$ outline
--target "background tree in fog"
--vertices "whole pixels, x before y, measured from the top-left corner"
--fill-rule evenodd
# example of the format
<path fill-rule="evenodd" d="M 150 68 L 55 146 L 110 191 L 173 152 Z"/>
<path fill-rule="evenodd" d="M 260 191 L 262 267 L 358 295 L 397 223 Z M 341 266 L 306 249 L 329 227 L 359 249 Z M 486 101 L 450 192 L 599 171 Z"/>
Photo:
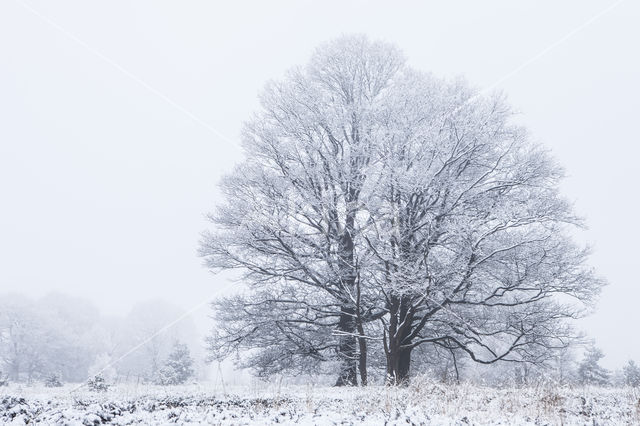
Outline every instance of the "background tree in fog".
<path fill-rule="evenodd" d="M 110 383 L 118 381 L 153 380 L 152 365 L 157 364 L 156 372 L 163 364 L 172 347 L 172 342 L 178 337 L 194 349 L 194 369 L 199 371 L 197 335 L 192 320 L 187 317 L 154 338 L 148 339 L 184 312 L 165 302 L 149 302 L 136 305 L 125 318 L 103 317 L 94 306 L 81 299 L 56 294 L 52 294 L 35 300 L 14 295 L 0 295 L 0 372 L 6 372 L 12 381 L 19 382 L 43 381 L 53 383 L 53 378 L 61 382 L 84 382 L 89 377 L 99 374 Z M 130 351 L 141 343 L 139 350 Z"/>
<path fill-rule="evenodd" d="M 118 375 L 124 380 L 142 380 L 150 382 L 155 381 L 159 372 L 172 349 L 175 341 L 179 340 L 191 347 L 197 347 L 197 338 L 194 324 L 190 318 L 185 318 L 168 328 L 166 326 L 182 315 L 184 311 L 169 303 L 157 300 L 136 304 L 118 327 L 116 348 L 108 359 L 119 359 L 114 365 Z"/>
<path fill-rule="evenodd" d="M 162 366 L 156 375 L 155 383 L 162 385 L 176 385 L 183 384 L 194 375 L 193 364 L 194 363 L 187 345 L 177 342 L 175 342 L 170 353 Z"/>
<path fill-rule="evenodd" d="M 635 387 L 640 387 L 640 368 L 633 360 L 629 360 L 625 365 L 623 369 L 624 384 L 628 386 Z"/>
<path fill-rule="evenodd" d="M 594 345 L 590 345 L 585 352 L 583 360 L 580 363 L 577 370 L 577 376 L 580 383 L 586 385 L 597 385 L 602 386 L 610 384 L 610 372 L 599 364 L 600 361 L 604 356 L 603 352 Z"/>
<path fill-rule="evenodd" d="M 6 370 L 12 381 L 25 381 L 42 380 L 53 374 L 58 374 L 61 381 L 81 381 L 86 379 L 87 371 L 95 355 L 96 347 L 93 337 L 98 316 L 95 310 L 73 298 L 53 294 L 35 301 L 25 297 L 10 295 L 0 297 L 0 369 Z"/>
<path fill-rule="evenodd" d="M 249 287 L 246 293 L 216 302 L 217 328 L 209 340 L 213 356 L 221 359 L 237 349 L 250 351 L 245 363 L 266 374 L 293 366 L 316 364 L 332 359 L 334 354 L 342 363 L 337 384 L 355 384 L 357 366 L 366 381 L 367 342 L 376 342 L 375 350 L 383 350 L 388 380 L 401 383 L 409 377 L 412 351 L 422 345 L 435 345 L 449 353 L 460 353 L 478 363 L 513 362 L 541 363 L 569 344 L 574 334 L 566 321 L 583 314 L 602 284 L 585 264 L 588 252 L 572 243 L 566 228 L 582 224 L 557 190 L 563 172 L 541 147 L 531 142 L 522 128 L 512 124 L 512 111 L 501 96 L 480 96 L 461 81 L 444 81 L 408 68 L 395 47 L 369 41 L 363 37 L 345 37 L 318 48 L 307 68 L 292 70 L 283 81 L 268 85 L 262 97 L 262 110 L 246 125 L 244 136 L 246 160 L 221 183 L 227 201 L 210 217 L 216 229 L 202 238 L 201 253 L 211 270 L 238 269 Z"/>

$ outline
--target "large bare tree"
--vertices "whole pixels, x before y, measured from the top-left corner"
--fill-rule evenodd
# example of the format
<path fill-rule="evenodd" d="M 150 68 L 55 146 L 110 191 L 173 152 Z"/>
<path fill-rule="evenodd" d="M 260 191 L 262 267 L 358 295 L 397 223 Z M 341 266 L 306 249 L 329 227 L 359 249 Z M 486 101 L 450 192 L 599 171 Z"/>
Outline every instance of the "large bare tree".
<path fill-rule="evenodd" d="M 240 315 L 251 312 L 247 318 L 237 318 L 223 306 L 219 317 L 222 333 L 210 341 L 215 346 L 236 346 L 259 339 L 261 349 L 275 365 L 287 365 L 291 357 L 302 356 L 325 360 L 332 349 L 343 363 L 337 384 L 356 384 L 358 357 L 365 358 L 366 342 L 361 339 L 359 352 L 354 338 L 362 317 L 356 314 L 361 303 L 359 275 L 362 224 L 359 215 L 376 185 L 374 156 L 382 134 L 377 111 L 384 106 L 385 95 L 404 61 L 395 47 L 380 43 L 371 43 L 362 37 L 342 39 L 318 49 L 307 68 L 292 70 L 284 81 L 269 84 L 262 96 L 262 110 L 245 126 L 244 144 L 248 159 L 221 183 L 227 200 L 211 218 L 217 230 L 204 236 L 200 250 L 211 269 L 241 269 L 252 291 L 248 298 L 236 298 L 230 301 Z M 308 336 L 323 335 L 321 342 Z M 254 310 L 269 309 L 261 315 Z M 336 331 L 327 335 L 324 329 Z"/>
<path fill-rule="evenodd" d="M 561 170 L 540 147 L 530 142 L 524 130 L 511 124 L 511 112 L 502 98 L 478 96 L 461 81 L 445 81 L 409 69 L 396 47 L 358 37 L 344 37 L 319 48 L 306 68 L 292 70 L 283 81 L 269 84 L 262 97 L 262 109 L 247 123 L 244 133 L 245 161 L 221 183 L 226 200 L 210 218 L 216 228 L 202 237 L 201 254 L 211 270 L 239 269 L 247 286 L 245 293 L 216 302 L 217 327 L 208 342 L 214 357 L 222 358 L 237 350 L 248 350 L 246 363 L 264 375 L 288 368 L 305 369 L 331 359 L 340 361 L 337 384 L 356 384 L 359 369 L 361 383 L 366 383 L 367 341 L 383 348 L 389 381 L 402 382 L 409 376 L 412 349 L 430 343 L 485 364 L 503 360 L 536 362 L 549 350 L 565 346 L 573 333 L 565 320 L 577 316 L 602 285 L 585 264 L 586 252 L 572 244 L 565 227 L 580 224 L 558 192 Z"/>
<path fill-rule="evenodd" d="M 390 137 L 380 147 L 385 169 L 375 204 L 370 205 L 374 224 L 363 237 L 379 262 L 365 272 L 369 284 L 377 287 L 387 314 L 382 319 L 388 379 L 401 382 L 408 378 L 412 349 L 423 344 L 434 344 L 450 350 L 461 350 L 479 364 L 499 361 L 539 362 L 569 344 L 574 333 L 566 320 L 579 316 L 592 301 L 602 284 L 586 264 L 587 251 L 572 244 L 566 228 L 582 224 L 557 189 L 563 172 L 541 147 L 531 142 L 523 129 L 510 123 L 512 112 L 501 97 L 480 97 L 458 82 L 449 83 L 423 75 L 407 73 L 397 84 L 392 103 L 397 106 L 388 125 Z"/>

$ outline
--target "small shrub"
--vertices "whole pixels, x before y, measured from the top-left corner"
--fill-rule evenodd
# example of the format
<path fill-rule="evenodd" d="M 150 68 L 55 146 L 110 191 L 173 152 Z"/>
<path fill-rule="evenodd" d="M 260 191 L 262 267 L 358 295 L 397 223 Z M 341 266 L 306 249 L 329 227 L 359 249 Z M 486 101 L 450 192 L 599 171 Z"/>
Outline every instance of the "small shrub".
<path fill-rule="evenodd" d="M 187 380 L 193 376 L 194 372 L 192 367 L 193 362 L 187 345 L 176 342 L 173 347 L 172 351 L 169 355 L 167 360 L 154 379 L 155 383 L 161 385 L 177 385 L 186 383 Z"/>
<path fill-rule="evenodd" d="M 7 374 L 4 374 L 0 369 L 0 387 L 7 386 L 8 386 L 9 383 Z"/>
<path fill-rule="evenodd" d="M 99 374 L 91 378 L 87 381 L 87 385 L 88 387 L 91 391 L 100 392 L 105 392 L 108 390 L 109 386 L 106 382 L 104 378 Z"/>
<path fill-rule="evenodd" d="M 56 387 L 62 387 L 62 383 L 60 379 L 60 375 L 54 373 L 47 376 L 44 382 L 45 387 L 51 388 Z"/>

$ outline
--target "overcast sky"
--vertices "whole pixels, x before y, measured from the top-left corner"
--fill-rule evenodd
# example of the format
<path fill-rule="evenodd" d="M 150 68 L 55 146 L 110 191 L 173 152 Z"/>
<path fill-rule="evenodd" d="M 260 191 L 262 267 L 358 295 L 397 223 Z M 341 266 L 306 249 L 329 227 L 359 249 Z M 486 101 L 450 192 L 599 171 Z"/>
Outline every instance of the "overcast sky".
<path fill-rule="evenodd" d="M 372 2 L 356 1 L 227 2 L 223 5 L 208 1 L 35 1 L 5 0 L 0 3 L 0 293 L 15 291 L 37 296 L 56 290 L 87 298 L 107 313 L 124 313 L 138 300 L 161 297 L 189 309 L 229 286 L 225 278 L 209 275 L 196 255 L 199 233 L 208 226 L 203 215 L 216 204 L 218 178 L 242 158 L 238 138 L 242 122 L 257 108 L 257 95 L 267 80 L 281 77 L 289 67 L 305 63 L 317 44 L 345 33 L 362 33 L 398 44 L 405 52 L 412 66 L 442 76 L 464 75 L 476 88 L 496 87 L 506 93 L 535 139 L 549 147 L 569 174 L 563 190 L 590 227 L 578 237 L 595 248 L 591 262 L 610 283 L 602 295 L 596 314 L 580 323 L 606 353 L 605 366 L 618 367 L 630 356 L 640 362 L 638 252 L 638 176 L 640 89 L 640 4 L 636 1 L 609 1 Z"/>

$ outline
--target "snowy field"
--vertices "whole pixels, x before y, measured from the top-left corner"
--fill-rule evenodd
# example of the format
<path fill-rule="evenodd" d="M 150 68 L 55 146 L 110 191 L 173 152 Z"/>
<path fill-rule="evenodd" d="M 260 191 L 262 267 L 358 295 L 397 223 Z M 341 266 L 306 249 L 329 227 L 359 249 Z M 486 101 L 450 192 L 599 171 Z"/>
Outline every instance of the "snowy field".
<path fill-rule="evenodd" d="M 405 388 L 389 388 L 378 386 L 351 389 L 307 386 L 226 388 L 226 393 L 218 386 L 192 385 L 183 387 L 123 386 L 113 387 L 104 393 L 96 393 L 83 389 L 75 391 L 73 386 L 52 389 L 36 386 L 31 387 L 12 385 L 0 389 L 0 424 L 20 425 L 25 423 L 82 425 L 113 424 L 123 425 L 132 424 L 269 424 L 428 424 L 457 425 L 474 424 L 531 425 L 552 424 L 599 425 L 640 424 L 640 392 L 636 389 L 567 388 L 553 389 L 543 387 L 519 389 L 514 388 L 498 389 L 466 385 L 449 386 L 431 382 L 424 382 Z"/>

